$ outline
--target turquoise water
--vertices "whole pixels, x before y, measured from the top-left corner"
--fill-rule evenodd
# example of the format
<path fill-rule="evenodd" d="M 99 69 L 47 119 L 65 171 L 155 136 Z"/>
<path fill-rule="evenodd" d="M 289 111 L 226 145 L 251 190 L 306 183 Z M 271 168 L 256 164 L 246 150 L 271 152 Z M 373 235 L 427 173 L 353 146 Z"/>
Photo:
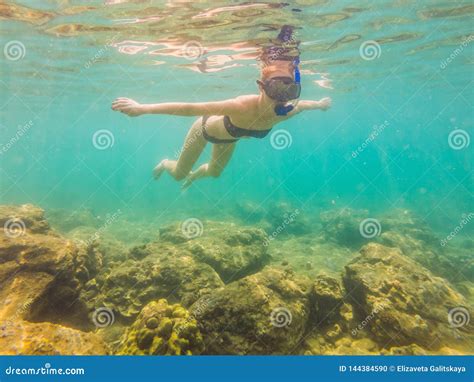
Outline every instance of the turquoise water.
<path fill-rule="evenodd" d="M 0 4 L 0 44 L 3 49 L 0 68 L 0 119 L 2 152 L 0 158 L 0 204 L 34 203 L 44 208 L 91 209 L 98 215 L 114 213 L 118 209 L 135 218 L 160 223 L 193 216 L 203 219 L 231 218 L 237 201 L 250 201 L 266 206 L 278 201 L 287 201 L 310 214 L 326 209 L 347 207 L 368 209 L 373 215 L 395 208 L 410 208 L 432 227 L 446 235 L 464 215 L 472 210 L 472 144 L 467 144 L 472 134 L 472 88 L 473 73 L 472 16 L 474 9 L 471 1 L 294 1 L 290 5 L 274 2 L 238 6 L 238 2 L 120 2 L 38 1 L 19 1 Z M 273 38 L 284 23 L 294 26 L 301 44 L 302 99 L 333 98 L 333 107 L 327 112 L 309 111 L 275 127 L 287 131 L 292 144 L 278 151 L 269 138 L 240 141 L 229 165 L 219 179 L 202 179 L 185 192 L 168 174 L 155 183 L 150 172 L 161 158 L 174 158 L 194 118 L 159 115 L 131 118 L 112 111 L 109 104 L 118 96 L 130 97 L 144 103 L 173 101 L 202 102 L 255 93 L 258 68 L 255 58 L 261 43 Z M 106 128 L 110 147 L 99 151 L 93 144 L 94 134 Z M 456 129 L 461 136 L 461 149 L 448 137 Z M 20 49 L 19 57 L 6 49 L 14 42 Z M 209 146 L 198 162 L 203 164 L 209 157 Z M 378 135 L 362 147 L 376 127 Z M 468 224 L 462 232 L 471 235 L 474 226 Z M 182 54 L 191 41 L 191 57 Z M 319 86 L 315 81 L 325 80 L 331 88 Z M 369 52 L 360 51 L 369 42 Z"/>

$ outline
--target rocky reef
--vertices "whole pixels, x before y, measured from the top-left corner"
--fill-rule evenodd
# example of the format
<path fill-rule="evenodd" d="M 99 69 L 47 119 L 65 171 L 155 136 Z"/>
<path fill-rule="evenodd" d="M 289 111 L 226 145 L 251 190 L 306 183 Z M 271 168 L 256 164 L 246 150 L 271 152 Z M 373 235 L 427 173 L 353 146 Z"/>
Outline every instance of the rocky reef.
<path fill-rule="evenodd" d="M 279 216 L 295 209 L 289 204 L 281 203 L 272 207 L 274 211 L 258 210 L 253 227 L 222 221 L 199 221 L 189 228 L 183 222 L 158 228 L 124 220 L 115 227 L 104 226 L 101 218 L 87 211 L 80 213 L 76 222 L 65 212 L 56 212 L 50 217 L 61 233 L 50 227 L 42 209 L 32 205 L 0 206 L 0 221 L 4 229 L 0 236 L 0 348 L 4 354 L 104 354 L 155 355 L 218 354 L 471 354 L 474 341 L 470 319 L 474 294 L 469 246 L 441 247 L 433 232 L 410 212 L 395 210 L 379 216 L 380 230 L 370 238 L 360 234 L 360 222 L 369 216 L 367 211 L 343 209 L 322 212 L 312 226 L 302 215 L 282 227 Z M 278 232 L 270 241 L 268 232 Z M 132 239 L 143 235 L 144 241 Z M 140 235 L 132 230 L 138 227 Z"/>
<path fill-rule="evenodd" d="M 361 249 L 361 254 L 345 267 L 344 282 L 345 289 L 349 291 L 348 298 L 352 303 L 357 318 L 363 321 L 370 316 L 374 316 L 367 324 L 367 328 L 372 336 L 385 348 L 415 344 L 428 349 L 438 349 L 451 343 L 453 339 L 453 329 L 448 323 L 448 313 L 454 309 L 468 305 L 466 299 L 456 291 L 443 279 L 435 276 L 425 268 L 403 255 L 400 250 L 383 246 L 372 242 Z M 464 332 L 461 337 L 465 343 L 474 343 L 474 335 L 470 334 L 467 326 L 458 328 Z"/>
<path fill-rule="evenodd" d="M 66 323 L 74 322 L 75 307 L 82 286 L 89 277 L 93 276 L 100 264 L 100 255 L 86 248 L 80 248 L 50 229 L 42 210 L 32 205 L 0 206 L 0 222 L 4 228 L 0 238 L 0 337 L 5 354 L 65 354 L 69 351 L 79 354 L 105 354 L 107 347 L 101 340 L 93 334 L 85 333 L 48 322 L 34 323 L 36 321 L 45 321 L 58 322 L 67 316 Z"/>
<path fill-rule="evenodd" d="M 190 309 L 196 315 L 200 329 L 206 340 L 206 354 L 287 354 L 295 351 L 305 331 L 310 310 L 309 303 L 307 281 L 299 279 L 291 272 L 275 268 L 269 267 L 258 273 L 228 284 L 225 288 L 215 291 L 211 296 L 211 300 L 207 299 L 198 300 Z"/>

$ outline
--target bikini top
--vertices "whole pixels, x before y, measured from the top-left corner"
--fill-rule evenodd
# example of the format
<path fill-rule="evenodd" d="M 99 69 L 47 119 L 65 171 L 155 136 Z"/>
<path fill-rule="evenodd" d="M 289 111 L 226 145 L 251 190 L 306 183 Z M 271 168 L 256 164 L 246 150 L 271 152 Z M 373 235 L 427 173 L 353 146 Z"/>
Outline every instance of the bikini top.
<path fill-rule="evenodd" d="M 224 126 L 227 131 L 232 137 L 236 138 L 245 137 L 264 138 L 271 130 L 272 129 L 264 130 L 251 130 L 238 127 L 233 124 L 228 116 L 224 116 Z"/>

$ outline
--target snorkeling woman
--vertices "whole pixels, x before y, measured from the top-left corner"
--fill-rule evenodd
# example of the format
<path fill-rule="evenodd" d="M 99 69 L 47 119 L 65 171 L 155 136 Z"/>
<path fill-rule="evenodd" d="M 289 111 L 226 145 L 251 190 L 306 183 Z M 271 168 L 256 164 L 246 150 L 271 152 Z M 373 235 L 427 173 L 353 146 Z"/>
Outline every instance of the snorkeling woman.
<path fill-rule="evenodd" d="M 299 56 L 284 55 L 289 51 L 292 29 L 288 26 L 284 26 L 277 40 L 283 44 L 278 47 L 273 46 L 264 50 L 261 79 L 257 80 L 259 95 L 245 95 L 223 101 L 195 103 L 183 103 L 177 102 L 153 104 L 141 104 L 129 98 L 117 98 L 112 104 L 112 109 L 131 116 L 138 116 L 144 114 L 164 114 L 184 116 L 202 116 L 194 122 L 187 135 L 178 160 L 163 159 L 152 171 L 156 180 L 166 171 L 178 181 L 185 179 L 183 188 L 189 187 L 193 181 L 205 177 L 218 177 L 229 162 L 237 142 L 242 138 L 263 138 L 270 132 L 274 125 L 306 110 L 327 110 L 331 105 L 331 99 L 327 97 L 318 101 L 298 100 L 301 91 L 299 65 Z M 192 172 L 192 168 L 208 142 L 212 144 L 212 152 L 210 161 Z"/>

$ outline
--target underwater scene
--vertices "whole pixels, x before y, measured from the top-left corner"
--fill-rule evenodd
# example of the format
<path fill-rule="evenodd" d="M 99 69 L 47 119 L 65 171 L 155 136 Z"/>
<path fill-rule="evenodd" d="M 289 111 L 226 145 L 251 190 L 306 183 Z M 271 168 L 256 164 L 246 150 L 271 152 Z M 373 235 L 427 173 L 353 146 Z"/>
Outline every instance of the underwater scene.
<path fill-rule="evenodd" d="M 276 1 L 12 0 L 0 2 L 0 355 L 474 355 L 474 279 L 473 122 L 474 5 L 472 1 L 416 0 L 314 0 Z"/>

